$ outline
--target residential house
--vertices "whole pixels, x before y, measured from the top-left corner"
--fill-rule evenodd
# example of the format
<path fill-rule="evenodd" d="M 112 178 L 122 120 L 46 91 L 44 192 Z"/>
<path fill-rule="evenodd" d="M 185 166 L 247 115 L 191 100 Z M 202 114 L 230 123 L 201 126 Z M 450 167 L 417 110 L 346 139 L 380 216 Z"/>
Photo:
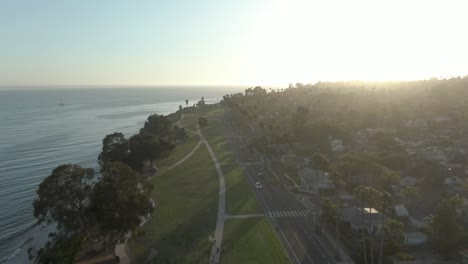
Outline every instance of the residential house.
<path fill-rule="evenodd" d="M 415 177 L 407 176 L 406 177 L 402 177 L 400 180 L 400 186 L 403 187 L 411 187 L 416 186 L 417 180 Z"/>
<path fill-rule="evenodd" d="M 425 233 L 421 232 L 406 232 L 405 235 L 405 241 L 404 243 L 409 246 L 418 246 L 423 244 L 427 242 L 428 238 L 428 237 Z"/>
<path fill-rule="evenodd" d="M 304 166 L 298 170 L 298 175 L 301 180 L 301 184 L 300 186 L 302 191 L 304 191 L 316 194 L 322 191 L 335 189 L 335 185 L 328 174 L 318 170 L 316 170 L 308 166 Z"/>
<path fill-rule="evenodd" d="M 287 153 L 290 148 L 288 144 L 271 144 L 267 146 L 272 152 L 275 155 L 283 155 Z"/>
<path fill-rule="evenodd" d="M 448 158 L 443 152 L 433 148 L 429 148 L 429 149 L 418 150 L 416 154 L 417 157 L 421 159 L 435 162 L 440 163 L 447 163 L 449 159 Z"/>
<path fill-rule="evenodd" d="M 341 152 L 345 150 L 345 148 L 342 141 L 338 139 L 333 139 L 329 141 L 331 142 L 330 143 L 331 151 L 334 152 Z"/>
<path fill-rule="evenodd" d="M 444 183 L 447 185 L 451 186 L 456 185 L 460 185 L 464 183 L 464 179 L 458 176 L 449 176 L 444 179 Z"/>
<path fill-rule="evenodd" d="M 339 219 L 350 224 L 351 228 L 355 230 L 366 230 L 369 232 L 376 232 L 384 223 L 384 218 L 382 214 L 373 208 L 366 208 L 362 209 L 353 207 L 349 207 L 343 208 L 338 209 L 338 215 Z"/>
<path fill-rule="evenodd" d="M 395 205 L 394 208 L 395 216 L 398 218 L 403 220 L 407 220 L 409 216 L 409 214 L 407 210 L 404 205 Z"/>

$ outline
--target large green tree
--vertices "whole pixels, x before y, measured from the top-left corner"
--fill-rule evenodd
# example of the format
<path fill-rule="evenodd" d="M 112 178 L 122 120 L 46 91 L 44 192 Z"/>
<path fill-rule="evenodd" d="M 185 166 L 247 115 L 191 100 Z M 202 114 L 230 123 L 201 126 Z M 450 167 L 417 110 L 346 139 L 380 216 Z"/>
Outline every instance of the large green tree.
<path fill-rule="evenodd" d="M 37 191 L 38 197 L 33 201 L 34 215 L 38 220 L 39 223 L 47 222 L 48 223 L 53 222 L 57 223 L 59 230 L 67 232 L 80 232 L 86 229 L 89 224 L 88 213 L 88 205 L 90 201 L 92 190 L 92 182 L 95 176 L 93 169 L 86 168 L 73 164 L 67 164 L 56 167 L 53 171 L 52 174 L 45 178 Z"/>
<path fill-rule="evenodd" d="M 108 135 L 103 139 L 102 146 L 102 150 L 98 158 L 99 162 L 101 165 L 105 162 L 114 161 L 124 162 L 127 158 L 129 154 L 129 146 L 128 141 L 122 133 L 117 132 Z"/>
<path fill-rule="evenodd" d="M 164 115 L 152 114 L 154 115 L 150 115 L 145 123 L 143 128 L 140 130 L 140 134 L 149 134 L 154 135 L 160 137 L 168 137 L 171 133 L 171 123 L 169 119 L 165 116 Z"/>
<path fill-rule="evenodd" d="M 44 248 L 38 251 L 37 261 L 40 263 L 72 263 L 74 255 L 79 251 L 84 238 L 93 233 L 94 218 L 89 209 L 93 190 L 92 183 L 96 180 L 95 175 L 93 170 L 72 164 L 66 164 L 59 166 L 53 170 L 52 174 L 45 178 L 39 186 L 37 193 L 38 197 L 33 201 L 34 215 L 40 223 L 53 223 L 57 224 L 57 231 L 50 236 L 52 240 L 47 243 Z"/>
<path fill-rule="evenodd" d="M 94 185 L 91 208 L 96 217 L 100 232 L 107 237 L 112 237 L 119 240 L 127 231 L 135 229 L 140 223 L 140 217 L 149 214 L 152 210 L 152 203 L 149 197 L 149 193 L 150 189 L 144 186 L 136 172 L 126 165 L 119 162 L 110 162 L 105 163 L 101 171 L 101 179 Z"/>
<path fill-rule="evenodd" d="M 172 142 L 163 138 L 159 138 L 148 134 L 138 134 L 131 137 L 129 141 L 129 145 L 130 153 L 128 159 L 128 163 L 133 169 L 138 170 L 142 169 L 145 161 L 149 162 L 152 165 L 156 159 L 157 160 L 165 158 L 174 150 L 175 146 Z"/>
<path fill-rule="evenodd" d="M 456 249 L 460 242 L 462 238 L 463 233 L 463 229 L 457 222 L 457 214 L 456 210 L 460 202 L 457 198 L 443 199 L 438 205 L 432 219 L 429 224 L 430 237 L 433 244 L 442 254 L 447 255 L 451 254 Z"/>

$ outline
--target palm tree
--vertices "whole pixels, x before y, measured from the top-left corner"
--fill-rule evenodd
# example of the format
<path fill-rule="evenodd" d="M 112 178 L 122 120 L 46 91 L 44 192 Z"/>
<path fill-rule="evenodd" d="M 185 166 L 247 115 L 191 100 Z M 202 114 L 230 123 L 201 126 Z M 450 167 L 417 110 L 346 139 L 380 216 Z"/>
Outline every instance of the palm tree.
<path fill-rule="evenodd" d="M 392 198 L 391 194 L 387 192 L 383 192 L 381 195 L 381 209 L 383 218 L 382 222 L 385 223 L 385 212 L 388 207 L 392 204 Z M 381 232 L 380 251 L 379 260 L 379 264 L 382 264 L 383 253 L 384 237 L 384 233 L 382 229 Z"/>
<path fill-rule="evenodd" d="M 313 162 L 316 168 L 316 174 L 318 178 L 318 170 L 323 171 L 324 173 L 328 171 L 329 166 L 329 162 L 323 154 L 315 153 L 312 158 L 313 160 Z M 324 185 L 324 177 L 322 177 L 322 189 Z"/>
<path fill-rule="evenodd" d="M 364 223 L 364 208 L 365 206 L 369 208 L 369 233 L 373 232 L 372 231 L 372 209 L 377 205 L 378 205 L 382 195 L 380 192 L 372 187 L 364 186 L 360 185 L 354 190 L 354 194 L 359 200 L 361 205 L 363 225 Z M 373 257 L 373 251 L 372 240 L 369 235 L 369 237 L 363 237 L 364 243 L 364 253 L 365 263 L 367 263 L 367 258 L 366 239 L 369 239 L 369 242 L 371 263 L 373 263 L 374 258 Z M 362 236 L 365 236 L 364 231 Z"/>

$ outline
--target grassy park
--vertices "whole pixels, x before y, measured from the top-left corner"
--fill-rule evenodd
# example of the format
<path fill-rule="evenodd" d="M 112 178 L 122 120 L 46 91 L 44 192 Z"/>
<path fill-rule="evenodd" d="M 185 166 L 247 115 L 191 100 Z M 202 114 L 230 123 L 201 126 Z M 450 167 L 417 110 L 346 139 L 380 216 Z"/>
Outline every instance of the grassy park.
<path fill-rule="evenodd" d="M 152 193 L 152 197 L 156 203 L 157 207 L 150 220 L 143 227 L 144 235 L 133 240 L 129 245 L 130 257 L 134 263 L 142 263 L 146 261 L 152 250 L 157 250 L 157 263 L 197 263 L 208 262 L 211 244 L 208 240 L 208 236 L 213 232 L 216 219 L 218 196 L 218 182 L 216 172 L 206 148 L 200 148 L 193 156 L 176 168 L 152 179 L 155 188 Z"/>
<path fill-rule="evenodd" d="M 270 223 L 265 218 L 248 218 L 246 219 L 229 219 L 225 224 L 223 244 L 224 251 L 222 254 L 222 262 L 225 264 L 234 264 L 239 263 L 250 264 L 277 264 L 290 263 L 288 258 L 277 236 Z"/>
<path fill-rule="evenodd" d="M 212 245 L 207 238 L 212 235 L 215 228 L 218 197 L 218 180 L 215 168 L 206 149 L 203 145 L 189 158 L 177 167 L 151 179 L 155 187 L 152 193 L 152 197 L 157 206 L 150 220 L 143 227 L 144 234 L 133 239 L 129 244 L 129 255 L 134 263 L 140 263 L 151 260 L 157 263 L 207 263 Z M 224 137 L 224 128 L 222 122 L 223 109 L 219 107 L 210 107 L 185 114 L 182 125 L 191 130 L 196 130 L 196 125 L 199 117 L 203 116 L 208 119 L 208 124 L 202 131 L 222 166 L 226 184 L 226 213 L 231 215 L 252 214 L 263 213 L 254 192 L 249 185 L 237 160 L 231 149 L 229 139 Z M 222 260 L 223 263 L 288 263 L 287 257 L 275 233 L 268 221 L 262 218 L 252 219 L 230 219 L 225 223 Z M 190 153 L 199 140 L 198 136 L 187 132 L 188 137 L 186 141 L 178 145 L 173 153 L 166 159 L 158 162 L 158 168 L 164 170 Z"/>

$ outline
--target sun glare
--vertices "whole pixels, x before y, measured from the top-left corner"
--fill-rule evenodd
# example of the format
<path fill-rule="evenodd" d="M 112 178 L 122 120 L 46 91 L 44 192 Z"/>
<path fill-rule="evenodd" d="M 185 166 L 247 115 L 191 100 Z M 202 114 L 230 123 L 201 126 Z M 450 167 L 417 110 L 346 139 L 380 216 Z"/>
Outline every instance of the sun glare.
<path fill-rule="evenodd" d="M 465 4 L 461 2 L 454 2 L 450 5 L 444 2 L 423 1 L 306 1 L 277 1 L 261 13 L 252 29 L 253 47 L 251 56 L 259 77 L 256 81 L 262 83 L 284 84 L 294 80 L 306 82 L 321 80 L 347 80 L 351 79 L 372 80 L 404 80 L 451 76 L 459 74 L 466 74 L 468 56 L 463 47 L 468 46 L 468 42 L 462 35 L 462 27 L 467 24 L 467 18 L 461 13 Z"/>

